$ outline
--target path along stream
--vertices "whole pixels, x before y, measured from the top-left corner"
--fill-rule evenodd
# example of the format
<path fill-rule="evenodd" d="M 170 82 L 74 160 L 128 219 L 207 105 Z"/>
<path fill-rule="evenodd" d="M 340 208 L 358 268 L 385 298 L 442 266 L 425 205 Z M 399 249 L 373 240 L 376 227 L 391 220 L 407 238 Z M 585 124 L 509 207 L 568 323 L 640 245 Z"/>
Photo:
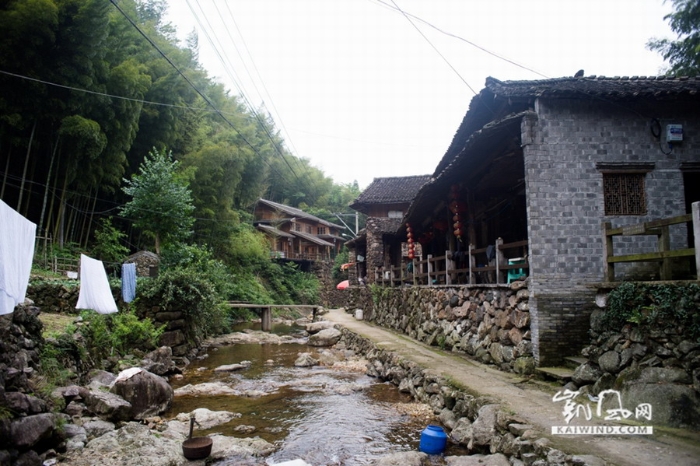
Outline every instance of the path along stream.
<path fill-rule="evenodd" d="M 209 430 L 198 431 L 196 435 L 216 433 L 236 437 L 260 437 L 280 447 L 267 459 L 268 465 L 300 458 L 315 466 L 347 465 L 370 465 L 378 458 L 392 452 L 418 449 L 421 431 L 431 419 L 425 416 L 414 416 L 416 406 L 408 395 L 401 394 L 394 385 L 378 381 L 357 370 L 340 370 L 327 366 L 295 367 L 294 363 L 300 353 L 311 352 L 317 359 L 324 348 L 313 348 L 301 343 L 275 344 L 251 344 L 247 343 L 209 348 L 208 357 L 191 363 L 182 379 L 171 381 L 174 389 L 209 382 L 221 382 L 233 388 L 242 395 L 176 396 L 168 417 L 202 408 L 240 413 L 241 417 Z M 216 367 L 238 363 L 250 360 L 250 368 L 235 372 L 215 372 Z M 276 334 L 292 334 L 302 331 L 299 327 L 275 323 L 272 330 Z M 438 457 L 434 464 L 443 464 Z"/>

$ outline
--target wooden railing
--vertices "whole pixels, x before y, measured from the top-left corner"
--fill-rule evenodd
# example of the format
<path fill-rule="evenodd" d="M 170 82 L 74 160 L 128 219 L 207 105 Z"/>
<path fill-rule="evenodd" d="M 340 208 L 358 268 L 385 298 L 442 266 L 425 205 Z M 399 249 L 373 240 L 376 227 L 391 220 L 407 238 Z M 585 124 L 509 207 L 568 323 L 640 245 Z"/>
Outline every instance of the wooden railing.
<path fill-rule="evenodd" d="M 529 268 L 527 249 L 528 241 L 526 240 L 505 244 L 499 237 L 494 244 L 484 248 L 476 248 L 471 244 L 467 251 L 461 252 L 446 251 L 445 255 L 435 257 L 431 255 L 414 259 L 410 262 L 401 266 L 396 266 L 375 269 L 375 283 L 384 286 L 399 286 L 403 285 L 426 286 L 485 283 L 492 283 L 496 284 L 507 283 L 508 270 L 524 270 Z M 509 264 L 509 258 L 518 258 L 518 263 Z M 503 251 L 509 251 L 508 258 Z M 518 252 L 512 253 L 513 249 Z M 491 252 L 492 258 L 488 257 Z"/>
<path fill-rule="evenodd" d="M 700 240 L 700 202 L 694 202 L 692 206 L 692 214 L 688 214 L 621 227 L 613 228 L 610 222 L 603 222 L 603 233 L 604 247 L 603 251 L 604 273 L 605 282 L 615 282 L 615 264 L 626 262 L 658 262 L 660 266 L 659 271 L 660 280 L 672 280 L 672 270 L 671 263 L 674 258 L 695 256 L 696 270 L 696 278 L 700 280 L 700 248 L 686 248 L 671 250 L 670 243 L 670 226 L 680 224 L 692 223 L 693 232 L 696 247 Z M 653 252 L 630 254 L 614 256 L 613 238 L 617 236 L 643 236 L 657 236 L 657 251 Z"/>

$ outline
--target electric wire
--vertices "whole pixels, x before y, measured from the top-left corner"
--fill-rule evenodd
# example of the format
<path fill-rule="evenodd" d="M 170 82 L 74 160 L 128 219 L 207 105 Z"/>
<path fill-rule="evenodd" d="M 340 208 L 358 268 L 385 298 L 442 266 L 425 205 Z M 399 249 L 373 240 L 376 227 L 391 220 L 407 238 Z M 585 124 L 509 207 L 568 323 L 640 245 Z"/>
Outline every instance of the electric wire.
<path fill-rule="evenodd" d="M 171 66 L 188 84 L 222 119 L 226 122 L 257 155 L 264 159 L 259 152 L 235 126 L 214 104 L 204 93 L 197 88 L 194 84 L 182 71 L 158 46 L 128 15 L 114 0 L 109 0 L 112 4 L 137 31 Z M 297 180 L 301 183 L 300 179 L 286 158 L 282 157 L 283 160 Z"/>
<path fill-rule="evenodd" d="M 394 0 L 390 0 L 394 5 L 403 15 L 433 49 L 443 60 L 472 92 L 474 95 L 478 95 L 476 91 L 472 87 L 461 75 L 447 59 L 439 50 L 416 25 L 406 13 L 396 4 Z"/>
<path fill-rule="evenodd" d="M 208 17 L 198 0 L 195 1 L 206 24 L 201 21 L 199 16 L 192 6 L 189 0 L 185 0 L 195 19 L 199 25 L 213 50 L 218 57 L 225 71 L 243 99 L 247 103 L 249 112 L 255 117 L 259 124 L 261 129 L 265 132 L 272 145 L 280 157 L 284 157 L 283 152 L 278 146 L 278 143 L 270 132 L 265 121 L 261 117 L 252 104 L 242 83 L 237 79 L 230 60 L 225 50 L 222 53 L 220 49 L 224 49 L 223 45 L 216 34 Z M 235 42 L 228 32 L 228 28 L 224 28 L 227 32 L 231 41 L 239 56 L 243 60 L 241 55 Z M 245 70 L 252 81 L 256 91 L 260 94 L 252 77 L 248 71 L 244 61 L 243 64 Z M 295 158 L 291 160 L 296 163 L 297 169 L 301 169 L 299 160 Z M 221 13 L 216 6 L 219 16 Z M 311 181 L 306 176 L 307 182 Z M 301 174 L 306 174 L 302 170 Z M 218 48 L 215 43 L 218 43 Z"/>
<path fill-rule="evenodd" d="M 400 12 L 405 15 L 409 16 L 431 28 L 443 34 L 466 43 L 500 60 L 504 61 L 522 69 L 533 73 L 546 79 L 549 79 L 549 77 L 537 71 L 489 50 L 479 45 L 474 42 L 457 35 L 444 30 L 433 24 L 417 16 L 400 9 L 400 8 L 393 6 L 382 0 L 372 0 L 385 6 L 390 9 Z"/>

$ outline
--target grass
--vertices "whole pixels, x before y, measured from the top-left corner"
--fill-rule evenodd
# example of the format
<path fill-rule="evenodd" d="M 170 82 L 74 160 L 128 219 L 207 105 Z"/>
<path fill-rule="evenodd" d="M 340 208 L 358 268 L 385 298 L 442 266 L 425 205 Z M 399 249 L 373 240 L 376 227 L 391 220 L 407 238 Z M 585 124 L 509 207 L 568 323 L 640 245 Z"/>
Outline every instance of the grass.
<path fill-rule="evenodd" d="M 44 326 L 42 334 L 44 338 L 54 335 L 63 333 L 65 329 L 75 321 L 76 316 L 63 314 L 47 313 L 41 312 L 38 317 Z"/>

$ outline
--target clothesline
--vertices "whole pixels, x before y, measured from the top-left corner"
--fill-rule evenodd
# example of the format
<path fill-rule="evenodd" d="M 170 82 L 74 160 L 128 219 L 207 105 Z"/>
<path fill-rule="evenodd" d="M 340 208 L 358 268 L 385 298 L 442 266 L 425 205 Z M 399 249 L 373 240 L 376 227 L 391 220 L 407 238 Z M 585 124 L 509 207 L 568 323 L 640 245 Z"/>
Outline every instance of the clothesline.
<path fill-rule="evenodd" d="M 36 225 L 0 200 L 0 272 L 0 315 L 12 313 L 15 307 L 25 300 L 34 255 L 36 232 Z M 104 263 L 81 253 L 80 262 L 80 290 L 76 309 L 92 309 L 99 313 L 105 314 L 117 312 L 118 308 L 112 294 Z M 134 300 L 136 289 L 136 267 L 134 263 L 122 264 L 122 296 L 125 303 Z M 116 265 L 114 261 L 106 263 Z"/>

